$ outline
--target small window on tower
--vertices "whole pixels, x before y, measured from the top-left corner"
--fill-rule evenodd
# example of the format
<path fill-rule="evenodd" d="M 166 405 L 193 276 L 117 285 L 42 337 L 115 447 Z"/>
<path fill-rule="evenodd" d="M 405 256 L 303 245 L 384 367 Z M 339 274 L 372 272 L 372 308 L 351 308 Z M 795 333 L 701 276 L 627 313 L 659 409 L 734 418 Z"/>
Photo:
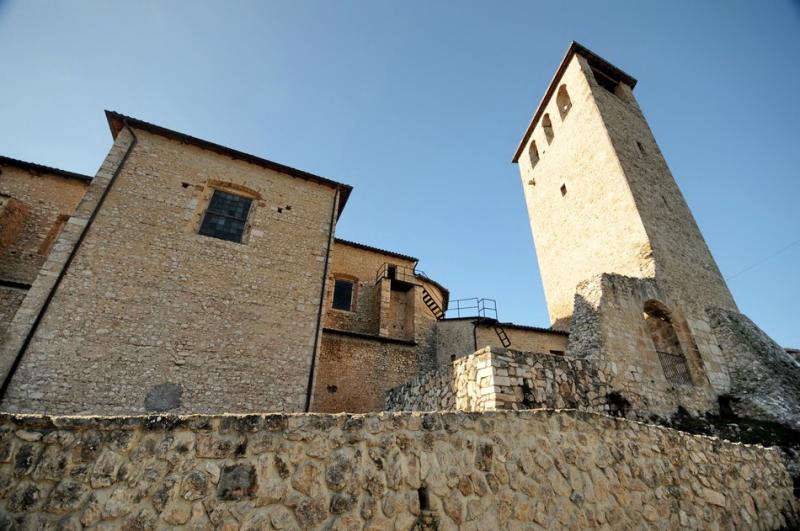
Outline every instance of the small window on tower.
<path fill-rule="evenodd" d="M 551 143 L 554 137 L 554 133 L 552 123 L 549 114 L 545 114 L 542 121 L 542 125 L 548 145 Z"/>
<path fill-rule="evenodd" d="M 567 91 L 566 85 L 561 85 L 558 91 L 556 100 L 560 116 L 562 120 L 566 117 L 568 113 L 571 108 L 571 100 Z"/>
<path fill-rule="evenodd" d="M 335 309 L 346 311 L 351 311 L 352 307 L 353 285 L 354 285 L 352 281 L 340 279 L 335 279 L 334 292 L 332 306 Z"/>
<path fill-rule="evenodd" d="M 560 188 L 560 191 L 562 196 L 566 196 L 567 192 L 567 189 L 566 184 L 562 184 Z"/>
<path fill-rule="evenodd" d="M 251 207 L 252 199 L 218 190 L 214 190 L 199 230 L 199 234 L 234 242 L 241 243 L 245 232 L 249 212 Z"/>
<path fill-rule="evenodd" d="M 529 148 L 529 153 L 531 168 L 535 167 L 539 160 L 539 153 L 535 141 L 531 141 Z"/>

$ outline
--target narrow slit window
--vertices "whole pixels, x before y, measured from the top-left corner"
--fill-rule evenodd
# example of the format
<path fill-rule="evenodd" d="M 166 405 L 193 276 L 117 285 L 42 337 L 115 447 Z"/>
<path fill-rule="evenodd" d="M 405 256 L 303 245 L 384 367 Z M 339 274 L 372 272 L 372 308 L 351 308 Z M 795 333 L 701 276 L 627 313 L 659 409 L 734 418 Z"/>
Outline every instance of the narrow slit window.
<path fill-rule="evenodd" d="M 560 188 L 560 190 L 562 197 L 567 195 L 567 189 L 566 184 L 562 184 Z"/>
<path fill-rule="evenodd" d="M 539 160 L 539 153 L 535 141 L 531 141 L 529 148 L 529 156 L 530 160 L 531 168 L 535 167 Z"/>
<path fill-rule="evenodd" d="M 549 114 L 545 114 L 542 121 L 542 125 L 547 142 L 549 144 L 551 143 L 554 137 L 554 132 L 551 120 Z"/>
<path fill-rule="evenodd" d="M 561 85 L 559 89 L 557 94 L 556 101 L 562 122 L 569 112 L 571 108 L 571 100 L 567 90 L 566 85 Z"/>
<path fill-rule="evenodd" d="M 214 190 L 199 230 L 199 234 L 234 242 L 241 243 L 245 232 L 248 215 L 252 204 L 252 199 L 218 190 Z"/>
<path fill-rule="evenodd" d="M 352 307 L 353 286 L 353 282 L 351 281 L 340 279 L 335 279 L 334 292 L 332 305 L 334 309 L 346 311 L 351 311 Z"/>

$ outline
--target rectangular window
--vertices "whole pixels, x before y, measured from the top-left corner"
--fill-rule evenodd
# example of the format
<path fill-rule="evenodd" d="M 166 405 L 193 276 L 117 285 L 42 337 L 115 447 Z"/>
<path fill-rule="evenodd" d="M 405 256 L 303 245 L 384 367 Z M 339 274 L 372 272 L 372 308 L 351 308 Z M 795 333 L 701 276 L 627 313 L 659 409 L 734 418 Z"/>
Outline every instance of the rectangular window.
<path fill-rule="evenodd" d="M 252 199 L 245 197 L 228 193 L 215 189 L 199 230 L 199 234 L 235 242 L 241 242 L 245 231 L 247 217 L 252 203 Z"/>
<path fill-rule="evenodd" d="M 353 282 L 346 280 L 335 279 L 333 302 L 333 308 L 341 310 L 350 311 L 352 307 Z"/>

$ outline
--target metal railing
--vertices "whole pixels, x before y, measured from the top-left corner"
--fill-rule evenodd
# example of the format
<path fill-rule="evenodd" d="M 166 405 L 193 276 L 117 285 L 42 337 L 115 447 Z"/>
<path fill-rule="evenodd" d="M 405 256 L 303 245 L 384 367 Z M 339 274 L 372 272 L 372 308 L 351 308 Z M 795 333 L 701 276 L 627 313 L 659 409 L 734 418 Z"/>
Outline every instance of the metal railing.
<path fill-rule="evenodd" d="M 463 299 L 450 300 L 446 314 L 447 318 L 462 317 L 476 317 L 489 318 L 497 320 L 497 313 L 496 302 L 494 299 L 482 298 L 469 298 Z"/>
<path fill-rule="evenodd" d="M 691 377 L 685 357 L 681 354 L 677 354 L 663 351 L 656 351 L 658 355 L 663 371 L 667 380 L 672 383 L 691 385 L 693 383 Z"/>
<path fill-rule="evenodd" d="M 419 284 L 418 276 L 422 273 L 412 268 L 388 263 L 383 263 L 378 269 L 376 275 L 376 283 L 384 278 L 415 284 Z"/>

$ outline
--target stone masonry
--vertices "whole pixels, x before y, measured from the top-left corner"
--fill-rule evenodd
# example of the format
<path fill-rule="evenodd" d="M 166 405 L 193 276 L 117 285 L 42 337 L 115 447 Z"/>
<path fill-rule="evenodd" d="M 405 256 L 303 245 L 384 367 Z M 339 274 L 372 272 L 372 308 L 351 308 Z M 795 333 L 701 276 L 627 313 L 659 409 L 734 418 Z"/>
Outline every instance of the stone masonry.
<path fill-rule="evenodd" d="M 425 373 L 387 393 L 386 409 L 392 411 L 425 411 L 457 409 L 464 411 L 492 411 L 505 409 L 568 408 L 586 411 L 620 413 L 619 407 L 610 396 L 613 390 L 608 383 L 609 368 L 597 366 L 590 360 L 560 355 L 514 351 L 493 347 L 486 347 L 468 356 L 455 359 L 450 366 Z"/>
<path fill-rule="evenodd" d="M 318 335 L 317 319 L 327 250 L 332 238 L 331 213 L 337 211 L 337 185 L 313 182 L 180 141 L 145 123 L 137 124 L 135 146 L 127 129 L 120 128 L 115 146 L 67 226 L 77 230 L 64 232 L 13 324 L 21 342 L 42 296 L 47 293 L 116 170 L 120 170 L 40 323 L 2 403 L 6 411 L 129 413 L 146 411 L 147 405 L 160 404 L 178 412 L 231 411 L 303 411 L 307 397 L 309 371 Z M 213 189 L 236 190 L 254 197 L 244 244 L 199 235 L 196 230 Z M 19 349 L 19 341 L 3 344 L 3 359 L 7 362 Z M 130 157 L 121 164 L 130 146 Z"/>
<path fill-rule="evenodd" d="M 2 528 L 203 529 L 408 529 L 412 528 L 476 530 L 525 527 L 559 529 L 702 528 L 777 529 L 797 525 L 799 508 L 778 452 L 588 413 L 541 410 L 474 414 L 463 413 L 335 415 L 170 416 L 83 418 L 2 415 L 0 421 L 0 521 Z"/>

